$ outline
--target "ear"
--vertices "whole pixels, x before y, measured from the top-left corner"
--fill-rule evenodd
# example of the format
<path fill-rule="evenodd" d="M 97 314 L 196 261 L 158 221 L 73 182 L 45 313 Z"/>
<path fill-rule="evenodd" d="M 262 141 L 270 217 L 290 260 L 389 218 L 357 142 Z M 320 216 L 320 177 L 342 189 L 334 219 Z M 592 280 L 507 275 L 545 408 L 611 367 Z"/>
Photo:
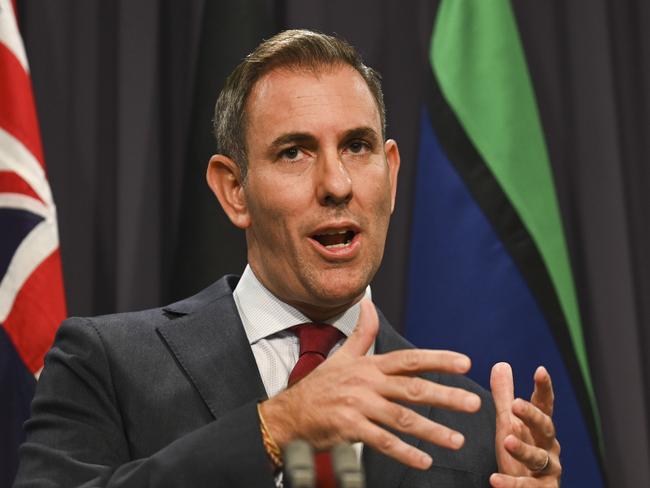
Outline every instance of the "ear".
<path fill-rule="evenodd" d="M 385 153 L 388 166 L 391 189 L 391 214 L 394 209 L 396 198 L 397 185 L 400 162 L 400 156 L 398 147 L 396 141 L 392 139 L 390 139 L 385 142 Z"/>
<path fill-rule="evenodd" d="M 217 154 L 212 156 L 209 162 L 206 174 L 206 179 L 209 186 L 219 201 L 224 211 L 235 226 L 244 229 L 250 226 L 250 216 L 248 211 L 240 168 L 232 159 L 220 154 Z"/>

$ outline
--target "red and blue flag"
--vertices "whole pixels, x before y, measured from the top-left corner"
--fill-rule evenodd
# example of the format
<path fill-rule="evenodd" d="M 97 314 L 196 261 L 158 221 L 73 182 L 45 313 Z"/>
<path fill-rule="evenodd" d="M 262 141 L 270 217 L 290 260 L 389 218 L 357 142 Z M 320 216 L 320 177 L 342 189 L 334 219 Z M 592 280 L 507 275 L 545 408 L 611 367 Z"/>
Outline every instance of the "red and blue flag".
<path fill-rule="evenodd" d="M 55 205 L 47 178 L 27 58 L 16 20 L 15 4 L 9 0 L 0 0 L 0 400 L 0 486 L 10 485 L 16 470 L 17 448 L 24 436 L 22 425 L 29 415 L 29 408 L 37 377 L 43 366 L 43 359 L 53 340 L 56 329 L 66 314 Z"/>

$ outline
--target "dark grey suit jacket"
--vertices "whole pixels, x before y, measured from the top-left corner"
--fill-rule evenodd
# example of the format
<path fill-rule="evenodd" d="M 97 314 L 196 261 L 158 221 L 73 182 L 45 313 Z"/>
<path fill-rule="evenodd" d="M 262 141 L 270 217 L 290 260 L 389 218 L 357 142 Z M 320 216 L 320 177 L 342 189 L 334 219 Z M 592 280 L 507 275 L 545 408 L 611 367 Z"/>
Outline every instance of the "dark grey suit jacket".
<path fill-rule="evenodd" d="M 262 446 L 255 403 L 267 396 L 232 296 L 238 278 L 227 276 L 195 296 L 160 309 L 92 318 L 71 318 L 62 323 L 38 385 L 30 419 L 26 424 L 28 439 L 21 448 L 21 461 L 15 487 L 237 487 L 273 487 L 273 476 Z M 495 413 L 490 395 L 464 377 L 432 374 L 428 378 L 441 383 L 458 386 L 480 393 L 484 402 L 480 412 L 471 416 L 418 406 L 413 407 L 418 412 L 466 434 L 466 445 L 459 453 L 420 443 L 407 435 L 402 437 L 431 453 L 434 466 L 426 472 L 409 469 L 367 447 L 363 456 L 369 488 L 424 487 L 487 487 L 487 477 L 496 469 L 494 450 Z M 376 353 L 413 347 L 396 333 L 380 314 L 381 325 L 376 344 Z"/>

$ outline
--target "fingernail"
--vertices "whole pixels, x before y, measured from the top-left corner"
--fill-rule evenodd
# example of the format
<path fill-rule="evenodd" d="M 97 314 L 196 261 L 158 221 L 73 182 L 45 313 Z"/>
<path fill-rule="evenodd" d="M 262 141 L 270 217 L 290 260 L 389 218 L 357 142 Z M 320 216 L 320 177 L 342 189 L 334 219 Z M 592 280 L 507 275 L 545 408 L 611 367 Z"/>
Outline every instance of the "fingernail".
<path fill-rule="evenodd" d="M 468 396 L 465 400 L 465 407 L 469 410 L 473 411 L 479 408 L 481 402 L 480 397 L 473 395 L 472 396 Z"/>
<path fill-rule="evenodd" d="M 498 372 L 505 373 L 510 369 L 510 367 L 509 363 L 505 362 L 500 362 L 495 365 L 495 366 L 496 367 Z"/>
<path fill-rule="evenodd" d="M 464 441 L 464 436 L 459 433 L 455 433 L 451 435 L 450 439 L 453 446 L 458 447 L 462 446 L 462 445 Z"/>
<path fill-rule="evenodd" d="M 491 475 L 489 480 L 492 486 L 496 488 L 497 488 L 503 485 L 502 484 L 501 482 L 502 480 L 499 474 L 494 473 L 494 474 Z"/>
<path fill-rule="evenodd" d="M 509 444 L 512 449 L 516 449 L 519 445 L 519 439 L 515 436 L 511 434 L 509 434 L 504 440 L 504 444 Z"/>
<path fill-rule="evenodd" d="M 516 412 L 523 413 L 525 409 L 524 401 L 520 398 L 516 398 L 513 402 L 512 407 Z"/>
<path fill-rule="evenodd" d="M 428 468 L 432 463 L 432 457 L 425 453 L 421 455 L 421 463 L 423 467 Z"/>
<path fill-rule="evenodd" d="M 465 357 L 458 357 L 454 362 L 455 367 L 459 370 L 463 370 L 461 371 L 467 370 L 470 366 L 470 362 L 469 358 Z"/>

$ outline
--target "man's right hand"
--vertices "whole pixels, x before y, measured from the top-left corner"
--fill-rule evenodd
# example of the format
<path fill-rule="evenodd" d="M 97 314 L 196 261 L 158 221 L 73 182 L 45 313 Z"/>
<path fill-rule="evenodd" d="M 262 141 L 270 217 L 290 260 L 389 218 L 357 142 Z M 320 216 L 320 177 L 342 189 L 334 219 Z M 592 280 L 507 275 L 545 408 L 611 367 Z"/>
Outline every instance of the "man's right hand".
<path fill-rule="evenodd" d="M 429 455 L 406 443 L 383 427 L 388 427 L 450 449 L 459 449 L 465 441 L 462 434 L 430 420 L 401 405 L 397 401 L 430 405 L 435 407 L 464 412 L 477 412 L 480 407 L 480 396 L 462 389 L 445 386 L 414 376 L 419 373 L 435 371 L 447 373 L 464 374 L 470 369 L 470 359 L 463 354 L 447 351 L 412 349 L 396 351 L 385 354 L 365 356 L 377 336 L 379 324 L 375 308 L 370 300 L 362 300 L 359 319 L 356 328 L 340 349 L 306 377 L 288 389 L 261 404 L 261 411 L 272 437 L 281 448 L 296 438 L 304 439 L 318 449 L 327 449 L 341 442 L 362 442 L 408 466 L 427 470 L 432 461 Z"/>

